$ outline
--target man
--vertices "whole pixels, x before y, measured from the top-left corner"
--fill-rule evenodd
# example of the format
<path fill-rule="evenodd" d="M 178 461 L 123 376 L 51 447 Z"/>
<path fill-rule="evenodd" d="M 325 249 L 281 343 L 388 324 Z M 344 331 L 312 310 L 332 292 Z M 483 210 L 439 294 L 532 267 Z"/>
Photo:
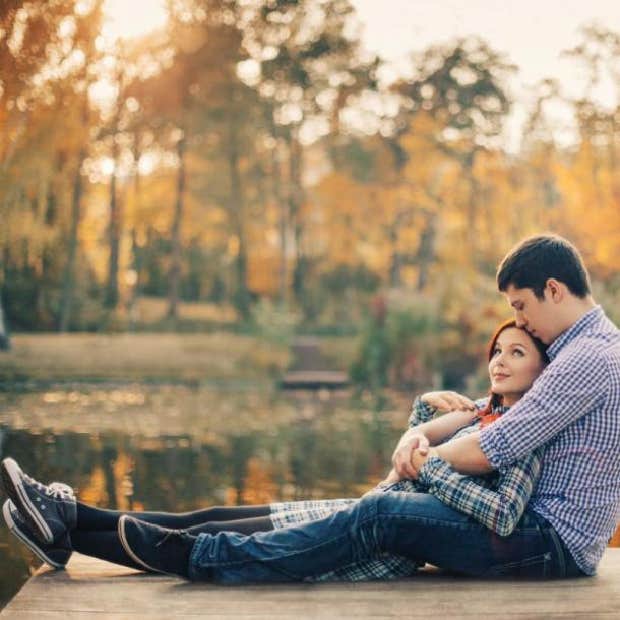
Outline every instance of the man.
<path fill-rule="evenodd" d="M 560 237 L 548 235 L 527 239 L 510 252 L 498 270 L 498 286 L 513 307 L 519 324 L 548 344 L 551 363 L 520 402 L 498 421 L 476 435 L 430 449 L 427 438 L 414 431 L 404 434 L 394 454 L 393 466 L 400 477 L 418 477 L 425 482 L 450 486 L 449 464 L 462 473 L 485 472 L 507 465 L 544 444 L 545 454 L 539 484 L 516 530 L 504 538 L 426 493 L 386 493 L 366 495 L 357 503 L 326 518 L 295 527 L 245 536 L 230 532 L 194 537 L 182 531 L 167 530 L 124 515 L 119 522 L 119 534 L 124 548 L 134 561 L 148 569 L 194 579 L 233 583 L 253 581 L 293 581 L 308 578 L 389 553 L 472 575 L 523 575 L 545 577 L 562 577 L 593 574 L 617 522 L 620 490 L 620 333 L 593 301 L 585 268 L 576 249 Z"/>
<path fill-rule="evenodd" d="M 576 249 L 558 236 L 540 236 L 525 240 L 507 255 L 498 270 L 497 282 L 514 311 L 517 324 L 549 345 L 548 354 L 552 362 L 530 391 L 496 423 L 476 434 L 443 445 L 434 452 L 462 473 L 483 473 L 503 466 L 544 444 L 545 450 L 541 477 L 528 507 L 549 521 L 584 573 L 592 575 L 618 520 L 620 431 L 620 372 L 619 333 L 592 299 L 587 273 Z M 417 478 L 424 470 L 429 445 L 427 439 L 411 430 L 401 440 L 394 454 L 394 466 L 399 476 Z"/>

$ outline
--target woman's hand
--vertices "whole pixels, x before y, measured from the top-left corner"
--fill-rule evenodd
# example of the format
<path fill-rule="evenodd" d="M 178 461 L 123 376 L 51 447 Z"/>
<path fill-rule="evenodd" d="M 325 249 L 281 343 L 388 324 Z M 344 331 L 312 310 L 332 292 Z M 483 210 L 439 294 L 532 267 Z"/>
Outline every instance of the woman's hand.
<path fill-rule="evenodd" d="M 432 407 L 441 413 L 446 413 L 457 410 L 461 410 L 466 411 L 475 409 L 475 405 L 472 400 L 465 396 L 453 391 L 435 391 L 425 393 L 420 397 L 423 402 Z"/>
<path fill-rule="evenodd" d="M 401 480 L 401 479 L 393 468 L 392 468 L 387 476 L 380 484 L 385 485 L 393 484 Z"/>
<path fill-rule="evenodd" d="M 438 451 L 434 448 L 430 447 L 425 453 L 417 449 L 412 452 L 410 461 L 412 466 L 416 472 L 416 480 L 422 467 L 431 456 L 438 456 Z"/>

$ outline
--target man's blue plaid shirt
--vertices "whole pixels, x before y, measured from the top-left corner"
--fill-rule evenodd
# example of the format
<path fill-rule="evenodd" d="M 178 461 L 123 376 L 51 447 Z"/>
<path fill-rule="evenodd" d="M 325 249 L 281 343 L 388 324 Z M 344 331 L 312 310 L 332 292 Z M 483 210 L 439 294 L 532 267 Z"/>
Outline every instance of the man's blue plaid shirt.
<path fill-rule="evenodd" d="M 553 342 L 548 351 L 551 362 L 529 391 L 498 421 L 480 431 L 480 444 L 491 465 L 498 469 L 507 466 L 544 445 L 541 473 L 528 507 L 549 521 L 567 546 L 580 568 L 587 574 L 593 574 L 620 517 L 620 332 L 598 305 L 588 312 Z"/>

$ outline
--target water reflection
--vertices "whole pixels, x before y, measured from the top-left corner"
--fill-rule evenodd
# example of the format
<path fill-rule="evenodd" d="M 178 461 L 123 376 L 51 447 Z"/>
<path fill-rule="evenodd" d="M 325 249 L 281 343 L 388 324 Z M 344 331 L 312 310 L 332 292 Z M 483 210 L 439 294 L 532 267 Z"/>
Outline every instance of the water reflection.
<path fill-rule="evenodd" d="M 230 394 L 230 399 L 238 409 L 221 418 L 225 394 L 207 394 L 200 388 L 187 393 L 180 387 L 174 409 L 185 413 L 170 417 L 171 388 L 164 388 L 164 395 L 152 390 L 126 398 L 114 390 L 114 422 L 97 412 L 98 425 L 90 410 L 101 400 L 102 390 L 64 393 L 58 391 L 18 395 L 3 395 L 0 411 L 0 456 L 13 455 L 25 471 L 44 481 L 60 480 L 76 488 L 80 500 L 100 506 L 128 510 L 152 509 L 183 511 L 216 504 L 261 503 L 277 500 L 317 497 L 359 496 L 385 474 L 392 448 L 406 419 L 406 410 L 378 413 L 360 403 L 307 396 L 300 398 L 270 394 Z M 2 526 L 0 536 L 0 605 L 5 604 L 37 565 L 35 560 Z M 206 397 L 198 413 L 186 404 Z M 59 404 L 66 408 L 56 416 Z"/>

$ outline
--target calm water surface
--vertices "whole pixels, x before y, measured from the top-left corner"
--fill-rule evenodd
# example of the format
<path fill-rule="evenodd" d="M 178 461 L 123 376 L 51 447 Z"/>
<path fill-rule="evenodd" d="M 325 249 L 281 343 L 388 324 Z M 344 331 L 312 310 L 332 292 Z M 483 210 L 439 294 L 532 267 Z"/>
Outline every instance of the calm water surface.
<path fill-rule="evenodd" d="M 106 508 L 182 511 L 213 505 L 254 503 L 314 497 L 357 497 L 385 475 L 393 445 L 407 422 L 406 401 L 378 407 L 374 402 L 313 393 L 295 395 L 239 389 L 190 388 L 177 386 L 158 387 L 133 385 L 129 386 L 63 388 L 0 394 L 0 457 L 13 456 L 26 472 L 45 482 L 60 480 L 75 487 L 79 500 Z M 40 562 L 11 536 L 3 523 L 0 529 L 0 608 L 13 596 Z"/>

